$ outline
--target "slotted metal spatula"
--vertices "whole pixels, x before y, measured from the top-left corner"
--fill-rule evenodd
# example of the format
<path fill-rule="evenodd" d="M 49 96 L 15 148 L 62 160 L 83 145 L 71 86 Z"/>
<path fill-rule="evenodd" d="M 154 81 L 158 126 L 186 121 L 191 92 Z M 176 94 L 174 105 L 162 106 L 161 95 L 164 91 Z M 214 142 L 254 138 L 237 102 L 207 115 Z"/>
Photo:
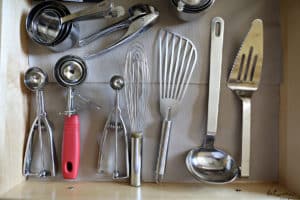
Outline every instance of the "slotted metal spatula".
<path fill-rule="evenodd" d="M 250 30 L 247 35 L 235 60 L 233 67 L 228 80 L 227 86 L 237 94 L 241 100 L 243 105 L 242 130 L 242 148 L 241 171 L 241 177 L 248 177 L 250 174 L 250 163 L 251 141 L 251 99 L 252 95 L 258 88 L 261 76 L 263 59 L 263 22 L 259 19 L 255 19 L 252 23 Z"/>
<path fill-rule="evenodd" d="M 197 60 L 197 51 L 193 43 L 188 39 L 178 34 L 165 30 L 161 30 L 159 34 L 159 71 L 160 93 L 160 112 L 163 119 L 159 149 L 155 175 L 156 182 L 161 182 L 165 173 L 167 158 L 169 141 L 172 125 L 172 120 L 179 110 L 180 104 L 184 96 Z"/>

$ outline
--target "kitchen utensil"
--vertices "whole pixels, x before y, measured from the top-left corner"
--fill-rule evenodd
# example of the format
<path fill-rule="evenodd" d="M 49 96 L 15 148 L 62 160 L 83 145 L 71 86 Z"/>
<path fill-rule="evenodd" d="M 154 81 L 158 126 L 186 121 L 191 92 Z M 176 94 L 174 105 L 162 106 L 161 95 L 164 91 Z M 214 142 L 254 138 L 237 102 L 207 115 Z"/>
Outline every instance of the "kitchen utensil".
<path fill-rule="evenodd" d="M 62 86 L 67 88 L 67 108 L 65 112 L 64 125 L 63 137 L 62 148 L 62 174 L 65 179 L 73 179 L 77 178 L 80 159 L 80 123 L 79 116 L 76 112 L 74 101 L 75 91 L 75 87 L 81 84 L 85 80 L 87 73 L 87 68 L 85 63 L 80 57 L 69 55 L 67 55 L 58 60 L 55 65 L 54 72 L 55 77 L 58 83 Z"/>
<path fill-rule="evenodd" d="M 56 1 L 69 2 L 77 2 L 75 3 L 79 2 L 77 3 L 91 2 L 100 2 L 104 0 L 58 0 Z M 47 0 L 32 0 L 35 1 L 49 1 Z"/>
<path fill-rule="evenodd" d="M 185 21 L 191 21 L 199 18 L 205 14 L 208 8 L 209 8 L 213 5 L 215 0 L 170 0 L 170 2 L 172 9 L 175 13 L 178 18 Z"/>
<path fill-rule="evenodd" d="M 131 135 L 131 162 L 130 185 L 137 187 L 141 185 L 142 161 L 142 149 L 143 135 L 144 125 L 148 111 L 147 106 L 148 88 L 146 84 L 148 84 L 150 80 L 148 65 L 146 57 L 144 53 L 143 47 L 139 44 L 135 44 L 128 49 L 126 56 L 124 77 L 125 81 L 125 94 L 128 114 L 129 118 Z"/>
<path fill-rule="evenodd" d="M 107 27 L 99 30 L 92 34 L 84 38 L 79 39 L 79 27 L 77 23 L 68 23 L 62 24 L 60 33 L 57 35 L 55 31 L 49 34 L 51 38 L 55 37 L 57 39 L 54 41 L 49 43 L 48 37 L 44 38 L 34 30 L 33 17 L 38 14 L 42 10 L 48 10 L 52 11 L 47 15 L 53 16 L 56 18 L 70 14 L 69 10 L 64 6 L 56 2 L 51 2 L 49 3 L 41 3 L 32 9 L 27 18 L 26 23 L 26 29 L 31 39 L 39 44 L 47 47 L 54 51 L 64 51 L 69 49 L 75 46 L 82 47 L 87 45 L 99 38 L 108 35 L 112 33 L 124 29 L 128 29 L 125 33 L 120 39 L 101 50 L 97 52 L 92 53 L 89 55 L 84 56 L 84 59 L 89 59 L 108 52 L 113 49 L 125 43 L 130 41 L 152 26 L 158 19 L 159 13 L 154 7 L 146 4 L 137 4 L 133 6 L 129 9 L 129 17 Z M 51 28 L 55 30 L 58 28 Z"/>
<path fill-rule="evenodd" d="M 115 105 L 113 109 L 110 113 L 105 124 L 101 140 L 99 143 L 99 148 L 97 168 L 97 172 L 104 175 L 105 171 L 103 167 L 103 163 L 105 151 L 105 144 L 107 141 L 108 134 L 110 130 L 114 131 L 115 141 L 115 147 L 114 151 L 115 155 L 114 169 L 113 174 L 113 179 L 124 179 L 129 177 L 129 164 L 128 139 L 126 126 L 123 118 L 121 113 L 120 102 L 120 91 L 124 86 L 124 81 L 123 77 L 119 76 L 113 76 L 110 81 L 110 85 L 112 89 L 116 91 Z M 126 170 L 125 175 L 120 175 L 119 164 L 120 159 L 118 155 L 119 149 L 118 139 L 122 135 L 124 138 L 124 143 L 125 147 L 124 151 L 125 157 L 125 166 Z"/>
<path fill-rule="evenodd" d="M 211 45 L 210 64 L 209 87 L 208 108 L 207 131 L 203 143 L 200 148 L 198 147 L 193 149 L 187 154 L 186 161 L 186 166 L 189 171 L 197 180 L 209 183 L 227 183 L 235 180 L 239 173 L 239 170 L 233 158 L 229 154 L 214 147 L 214 142 L 217 130 L 218 115 L 219 105 L 220 87 L 222 63 L 223 40 L 224 30 L 224 23 L 223 19 L 219 17 L 215 17 L 212 21 L 211 28 Z"/>
<path fill-rule="evenodd" d="M 178 34 L 165 30 L 161 30 L 159 34 L 159 71 L 160 93 L 160 112 L 163 118 L 160 142 L 157 162 L 155 176 L 156 182 L 161 182 L 165 173 L 167 158 L 169 141 L 172 125 L 172 120 L 179 110 L 181 102 L 187 89 L 190 80 L 197 60 L 197 51 L 192 41 Z"/>
<path fill-rule="evenodd" d="M 29 35 L 34 41 L 42 45 L 50 46 L 54 46 L 59 43 L 65 40 L 71 40 L 73 43 L 70 44 L 65 42 L 65 44 L 71 45 L 75 45 L 75 37 L 78 41 L 79 35 L 79 29 L 78 24 L 72 22 L 97 18 L 101 18 L 118 17 L 124 15 L 124 11 L 123 7 L 112 7 L 112 1 L 106 0 L 93 7 L 85 10 L 81 10 L 77 12 L 71 14 L 67 7 L 60 3 L 52 1 L 48 1 L 40 3 L 33 8 L 29 13 L 27 17 L 26 24 L 26 28 Z M 74 38 L 68 38 L 69 35 L 73 36 Z M 64 33 L 69 32 L 66 34 Z"/>
<path fill-rule="evenodd" d="M 106 28 L 90 36 L 79 41 L 79 46 L 84 46 L 88 44 L 98 38 L 112 33 L 123 29 L 127 29 L 124 35 L 118 40 L 109 46 L 106 47 L 102 50 L 85 56 L 86 59 L 93 58 L 108 52 L 117 47 L 132 40 L 140 35 L 154 25 L 157 21 L 159 16 L 159 12 L 155 7 L 145 4 L 137 4 L 129 8 L 129 17 Z"/>
<path fill-rule="evenodd" d="M 262 68 L 263 58 L 263 22 L 259 19 L 255 19 L 252 23 L 250 30 L 247 35 L 235 60 L 229 77 L 227 85 L 231 90 L 235 91 L 236 95 L 241 99 L 243 106 L 242 129 L 242 148 L 241 171 L 241 176 L 246 177 L 250 176 L 250 164 L 251 142 L 251 99 L 252 95 L 258 88 L 260 80 Z"/>
<path fill-rule="evenodd" d="M 62 29 L 62 25 L 69 22 L 73 22 L 92 19 L 97 18 L 104 18 L 119 17 L 125 14 L 124 8 L 119 6 L 114 8 L 111 1 L 104 1 L 98 4 L 94 7 L 89 9 L 83 10 L 64 16 L 59 16 L 54 14 L 53 10 L 46 9 L 42 10 L 39 14 L 34 17 L 32 22 L 34 30 L 41 37 L 46 39 L 47 43 L 54 42 Z"/>
<path fill-rule="evenodd" d="M 47 114 L 45 110 L 43 90 L 48 81 L 48 77 L 47 74 L 37 67 L 29 68 L 25 73 L 24 84 L 30 90 L 35 92 L 36 96 L 36 102 L 37 106 L 36 111 L 36 116 L 31 126 L 25 152 L 23 170 L 23 175 L 27 177 L 30 176 L 46 177 L 47 176 L 56 176 L 56 155 L 54 142 L 53 137 L 53 132 L 47 117 Z M 38 140 L 40 147 L 40 154 L 41 169 L 36 172 L 31 171 L 31 165 L 33 161 L 33 154 L 35 133 L 38 133 Z M 50 155 L 50 161 L 46 161 L 46 154 Z M 49 146 L 44 144 L 45 141 L 49 142 Z M 46 164 L 50 165 L 48 169 Z"/>

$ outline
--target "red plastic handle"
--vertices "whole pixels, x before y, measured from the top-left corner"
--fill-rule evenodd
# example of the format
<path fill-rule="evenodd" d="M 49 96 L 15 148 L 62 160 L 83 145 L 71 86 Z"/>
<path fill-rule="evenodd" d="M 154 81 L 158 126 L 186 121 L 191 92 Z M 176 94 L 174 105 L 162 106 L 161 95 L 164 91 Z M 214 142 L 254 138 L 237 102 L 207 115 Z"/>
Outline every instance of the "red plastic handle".
<path fill-rule="evenodd" d="M 62 173 L 64 178 L 67 179 L 73 179 L 77 178 L 79 166 L 80 158 L 80 126 L 79 115 L 73 115 L 69 116 L 65 116 L 64 123 L 63 141 L 62 146 Z"/>

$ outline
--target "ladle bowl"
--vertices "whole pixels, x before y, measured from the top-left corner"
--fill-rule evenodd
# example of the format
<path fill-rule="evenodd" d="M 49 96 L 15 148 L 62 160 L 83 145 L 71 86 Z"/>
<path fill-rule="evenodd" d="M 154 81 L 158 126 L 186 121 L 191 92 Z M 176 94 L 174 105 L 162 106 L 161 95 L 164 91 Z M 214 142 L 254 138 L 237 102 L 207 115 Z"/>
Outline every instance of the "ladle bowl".
<path fill-rule="evenodd" d="M 239 175 L 239 169 L 234 160 L 229 154 L 213 147 L 213 143 L 209 143 L 209 145 L 206 144 L 201 146 L 200 148 L 195 148 L 189 151 L 186 157 L 186 164 L 187 168 L 192 175 L 198 180 L 204 182 L 218 184 L 222 184 L 231 182 L 235 180 Z"/>

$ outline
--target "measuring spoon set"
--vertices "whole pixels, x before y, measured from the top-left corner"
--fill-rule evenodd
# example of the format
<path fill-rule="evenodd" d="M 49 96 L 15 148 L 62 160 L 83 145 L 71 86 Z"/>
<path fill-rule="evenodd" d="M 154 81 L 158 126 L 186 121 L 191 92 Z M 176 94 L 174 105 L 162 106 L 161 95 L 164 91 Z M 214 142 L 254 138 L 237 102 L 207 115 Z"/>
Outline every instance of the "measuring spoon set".
<path fill-rule="evenodd" d="M 82 58 L 74 55 L 68 55 L 61 58 L 56 62 L 54 69 L 54 76 L 58 84 L 66 89 L 66 109 L 64 113 L 64 122 L 61 159 L 61 168 L 62 176 L 66 179 L 77 179 L 80 162 L 80 119 L 74 98 L 79 97 L 83 102 L 91 104 L 90 100 L 83 97 L 76 91 L 77 87 L 84 82 L 87 76 L 87 65 L 85 61 L 90 58 L 105 53 L 122 44 L 129 41 L 154 24 L 160 13 L 152 6 L 144 4 L 135 5 L 129 9 L 129 17 L 83 40 L 79 40 L 76 21 L 85 20 L 93 18 L 104 18 L 119 17 L 124 15 L 124 9 L 120 6 L 115 7 L 110 0 L 98 4 L 94 9 L 81 11 L 72 14 L 63 4 L 53 1 L 37 4 L 28 15 L 26 26 L 28 33 L 32 40 L 55 51 L 64 51 L 78 44 L 82 46 L 113 31 L 128 28 L 127 32 L 122 36 L 120 40 L 105 49 Z M 207 130 L 201 145 L 187 152 L 185 163 L 188 171 L 199 181 L 222 184 L 234 181 L 238 176 L 249 177 L 250 173 L 251 134 L 250 130 L 251 112 L 251 97 L 253 92 L 257 90 L 262 70 L 263 50 L 263 22 L 258 19 L 254 20 L 235 60 L 228 81 L 228 87 L 236 93 L 243 102 L 242 153 L 241 169 L 233 157 L 226 152 L 215 147 L 214 143 L 217 132 L 221 81 L 223 46 L 225 23 L 221 17 L 214 17 L 211 23 L 210 65 L 209 82 Z M 104 167 L 107 159 L 114 159 L 112 179 L 129 179 L 132 186 L 140 186 L 142 179 L 142 152 L 144 140 L 143 134 L 148 113 L 148 85 L 150 81 L 148 62 L 142 44 L 136 43 L 128 49 L 124 63 L 125 71 L 123 76 L 117 75 L 112 76 L 110 83 L 111 88 L 115 91 L 115 103 L 108 117 L 103 130 L 98 139 L 98 161 L 95 167 L 95 174 L 106 174 Z M 158 34 L 158 58 L 157 62 L 159 82 L 159 103 L 162 122 L 156 165 L 153 177 L 157 183 L 163 182 L 167 164 L 169 148 L 169 143 L 176 116 L 180 114 L 181 104 L 186 92 L 198 58 L 198 50 L 189 38 L 162 28 Z M 24 176 L 50 177 L 57 175 L 57 161 L 52 128 L 45 109 L 43 93 L 49 77 L 41 68 L 33 67 L 25 73 L 24 82 L 25 86 L 36 94 L 36 116 L 32 124 L 26 146 L 23 171 Z M 32 170 L 34 138 L 34 134 L 38 134 L 39 150 L 42 154 L 38 159 L 41 164 L 40 170 Z M 110 135 L 114 137 L 114 156 L 110 156 L 106 150 L 107 142 Z M 124 89 L 127 115 L 122 114 L 120 91 Z M 192 9 L 183 0 L 178 2 L 173 0 L 171 4 Z M 189 19 L 188 15 L 182 15 L 183 10 L 178 13 L 185 19 Z M 214 1 L 209 1 L 209 7 Z M 119 167 L 125 165 L 125 170 Z M 129 127 L 125 124 L 129 120 Z M 95 104 L 98 110 L 101 107 Z M 129 117 L 126 121 L 124 116 Z"/>

